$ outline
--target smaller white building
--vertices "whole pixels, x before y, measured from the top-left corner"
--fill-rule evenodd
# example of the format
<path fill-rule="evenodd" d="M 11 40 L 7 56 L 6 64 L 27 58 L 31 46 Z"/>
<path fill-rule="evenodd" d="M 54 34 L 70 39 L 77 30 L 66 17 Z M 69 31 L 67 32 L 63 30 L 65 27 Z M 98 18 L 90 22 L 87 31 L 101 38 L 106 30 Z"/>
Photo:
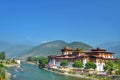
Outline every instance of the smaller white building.
<path fill-rule="evenodd" d="M 20 60 L 16 60 L 17 63 L 20 64 L 21 64 L 21 61 Z"/>

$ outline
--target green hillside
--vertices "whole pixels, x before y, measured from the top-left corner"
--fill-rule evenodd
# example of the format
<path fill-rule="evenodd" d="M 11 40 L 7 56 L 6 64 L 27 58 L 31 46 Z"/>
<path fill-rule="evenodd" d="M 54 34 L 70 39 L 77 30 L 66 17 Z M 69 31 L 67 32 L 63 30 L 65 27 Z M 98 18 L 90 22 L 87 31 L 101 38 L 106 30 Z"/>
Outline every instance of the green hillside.
<path fill-rule="evenodd" d="M 89 50 L 93 48 L 94 47 L 92 47 L 89 45 L 85 43 L 79 42 L 75 42 L 69 43 L 59 40 L 55 40 L 57 41 L 53 41 L 41 44 L 42 45 L 39 45 L 32 49 L 26 52 L 25 51 L 25 55 L 21 57 L 34 56 L 38 56 L 38 55 L 42 56 L 46 56 L 56 54 L 61 54 L 61 49 L 62 49 L 66 46 L 67 46 L 73 49 L 78 48 L 80 48 L 84 50 Z"/>

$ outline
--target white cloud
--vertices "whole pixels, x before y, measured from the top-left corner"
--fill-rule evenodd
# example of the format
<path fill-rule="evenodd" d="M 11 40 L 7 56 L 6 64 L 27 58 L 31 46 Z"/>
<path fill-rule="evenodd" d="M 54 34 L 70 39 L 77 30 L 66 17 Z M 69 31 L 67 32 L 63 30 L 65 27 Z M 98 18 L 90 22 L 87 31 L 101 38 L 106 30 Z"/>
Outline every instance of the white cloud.
<path fill-rule="evenodd" d="M 47 43 L 49 41 L 45 40 L 43 41 L 40 42 L 42 43 Z"/>

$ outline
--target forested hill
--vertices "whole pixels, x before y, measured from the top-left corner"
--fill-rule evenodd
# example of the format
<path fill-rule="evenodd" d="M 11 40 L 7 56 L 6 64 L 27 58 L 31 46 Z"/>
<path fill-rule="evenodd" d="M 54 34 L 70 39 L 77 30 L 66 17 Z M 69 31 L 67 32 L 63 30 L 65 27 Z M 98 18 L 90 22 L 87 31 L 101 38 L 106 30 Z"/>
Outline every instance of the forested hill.
<path fill-rule="evenodd" d="M 81 42 L 76 42 L 68 43 L 64 41 L 60 40 L 55 40 L 57 41 L 53 41 L 41 44 L 26 52 L 25 53 L 24 57 L 31 56 L 37 56 L 38 55 L 43 56 L 47 56 L 53 54 L 61 54 L 61 48 L 62 50 L 65 46 L 69 46 L 68 47 L 73 49 L 80 48 L 84 50 L 88 50 L 93 49 L 93 47 L 85 43 Z"/>

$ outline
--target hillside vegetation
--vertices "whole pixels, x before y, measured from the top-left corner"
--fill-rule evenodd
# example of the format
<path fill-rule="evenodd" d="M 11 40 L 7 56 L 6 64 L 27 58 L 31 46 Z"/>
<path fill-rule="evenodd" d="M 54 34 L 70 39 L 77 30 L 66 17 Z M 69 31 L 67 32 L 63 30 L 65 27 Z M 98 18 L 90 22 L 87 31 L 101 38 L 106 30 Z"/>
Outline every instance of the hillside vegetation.
<path fill-rule="evenodd" d="M 42 56 L 46 56 L 54 54 L 61 54 L 61 49 L 62 49 L 66 46 L 67 46 L 73 49 L 78 48 L 80 48 L 84 50 L 89 50 L 94 48 L 89 45 L 85 43 L 79 42 L 75 42 L 69 43 L 59 40 L 55 40 L 57 41 L 53 41 L 41 44 L 30 50 L 26 52 L 25 51 L 25 55 L 21 57 L 35 56 L 39 56 L 37 55 Z"/>

